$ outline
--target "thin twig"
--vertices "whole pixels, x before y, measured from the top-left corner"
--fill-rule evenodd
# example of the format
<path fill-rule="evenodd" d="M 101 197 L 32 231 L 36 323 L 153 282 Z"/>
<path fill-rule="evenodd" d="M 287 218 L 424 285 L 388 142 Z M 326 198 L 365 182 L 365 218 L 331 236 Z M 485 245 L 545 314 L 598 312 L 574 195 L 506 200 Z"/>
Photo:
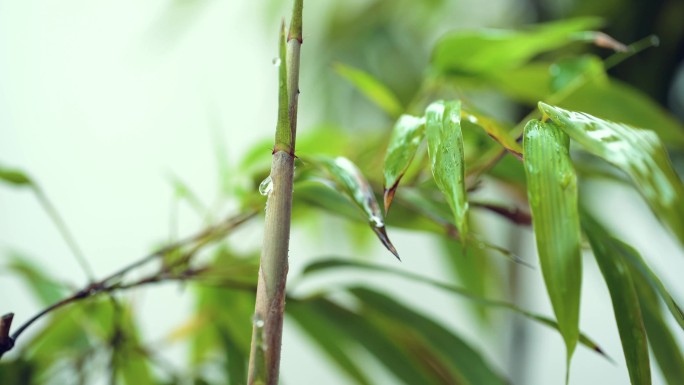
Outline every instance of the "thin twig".
<path fill-rule="evenodd" d="M 58 230 L 90 282 L 96 281 L 94 271 L 88 262 L 88 261 L 62 217 L 59 213 L 56 208 L 51 202 L 40 186 L 34 183 L 32 186 L 37 199 L 44 209 Z"/>
<path fill-rule="evenodd" d="M 183 247 L 195 246 L 179 260 L 185 263 L 189 262 L 189 255 L 194 255 L 200 246 L 205 245 L 210 242 L 222 239 L 226 234 L 255 216 L 257 212 L 251 211 L 227 219 L 223 222 L 202 231 L 195 235 L 165 247 L 128 265 L 123 268 L 96 282 L 91 283 L 73 294 L 47 307 L 22 324 L 10 337 L 9 330 L 11 323 L 12 313 L 2 316 L 0 323 L 0 333 L 6 331 L 6 335 L 0 334 L 0 359 L 3 354 L 12 349 L 23 332 L 34 323 L 46 315 L 62 307 L 99 294 L 129 289 L 149 284 L 167 281 L 188 280 L 208 271 L 208 267 L 198 268 L 188 268 L 183 271 L 173 273 L 169 272 L 168 266 L 162 266 L 159 271 L 154 274 L 129 284 L 121 284 L 120 279 L 133 270 L 151 261 L 162 257 L 172 251 Z M 248 285 L 241 286 L 236 283 L 235 288 L 248 289 Z M 177 268 L 180 262 L 170 265 Z"/>

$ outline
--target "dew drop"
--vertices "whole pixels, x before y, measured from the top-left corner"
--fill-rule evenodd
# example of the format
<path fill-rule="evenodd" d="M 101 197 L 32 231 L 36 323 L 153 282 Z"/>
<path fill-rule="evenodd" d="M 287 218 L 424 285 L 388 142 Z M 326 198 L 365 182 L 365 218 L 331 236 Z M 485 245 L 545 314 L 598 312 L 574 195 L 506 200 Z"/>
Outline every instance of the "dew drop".
<path fill-rule="evenodd" d="M 275 67 L 279 67 L 281 64 L 281 59 L 277 57 L 275 57 L 274 59 L 273 57 L 272 63 Z"/>
<path fill-rule="evenodd" d="M 264 320 L 257 314 L 255 314 L 252 318 L 253 325 L 258 328 L 263 328 L 264 326 Z"/>
<path fill-rule="evenodd" d="M 372 215 L 370 218 L 371 223 L 374 227 L 379 228 L 383 227 L 384 226 L 384 222 L 381 217 L 380 217 L 376 215 Z"/>
<path fill-rule="evenodd" d="M 259 186 L 259 190 L 260 194 L 264 196 L 268 196 L 272 191 L 273 189 L 273 185 L 271 176 L 270 175 L 262 181 Z"/>

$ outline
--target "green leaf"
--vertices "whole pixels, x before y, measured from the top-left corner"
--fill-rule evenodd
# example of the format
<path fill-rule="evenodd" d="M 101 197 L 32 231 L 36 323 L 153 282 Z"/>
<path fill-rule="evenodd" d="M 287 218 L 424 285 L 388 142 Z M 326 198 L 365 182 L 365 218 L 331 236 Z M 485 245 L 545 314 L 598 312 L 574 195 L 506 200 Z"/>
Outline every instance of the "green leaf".
<path fill-rule="evenodd" d="M 5 384 L 16 384 L 29 385 L 38 384 L 35 367 L 35 363 L 30 360 L 19 358 L 17 360 L 0 362 L 0 377 Z"/>
<path fill-rule="evenodd" d="M 503 384 L 507 383 L 475 349 L 462 339 L 441 325 L 429 318 L 399 303 L 390 297 L 375 291 L 364 288 L 350 288 L 349 292 L 359 299 L 366 309 L 382 317 L 390 324 L 398 324 L 402 326 L 398 339 L 404 338 L 408 335 L 415 334 L 418 338 L 427 343 L 431 350 L 437 353 L 438 365 L 447 367 L 451 374 L 461 381 L 453 381 L 448 383 L 454 383 L 476 385 Z M 416 354 L 425 354 L 425 352 L 416 351 Z"/>
<path fill-rule="evenodd" d="M 582 274 L 580 225 L 577 202 L 578 197 L 575 173 L 569 155 L 569 138 L 557 125 L 532 120 L 525 126 L 523 143 L 529 199 L 538 253 L 546 286 L 567 350 L 568 365 L 579 337 L 579 317 L 581 284 Z"/>
<path fill-rule="evenodd" d="M 519 158 L 522 158 L 522 149 L 520 145 L 509 133 L 506 129 L 493 119 L 478 113 L 470 111 L 462 110 L 461 113 L 461 117 L 463 120 L 473 124 L 481 128 L 490 136 L 510 152 Z"/>
<path fill-rule="evenodd" d="M 322 317 L 337 330 L 345 335 L 345 339 L 358 342 L 372 355 L 401 381 L 407 385 L 422 384 L 437 384 L 432 374 L 422 369 L 415 359 L 382 329 L 370 323 L 368 318 L 345 308 L 329 300 L 322 298 L 316 298 L 306 301 L 305 305 Z"/>
<path fill-rule="evenodd" d="M 432 65 L 439 73 L 480 75 L 497 72 L 501 72 L 520 66 L 541 53 L 559 48 L 578 40 L 587 40 L 584 36 L 579 35 L 578 32 L 596 28 L 600 25 L 600 20 L 593 18 L 580 18 L 537 25 L 526 31 L 486 30 L 471 32 L 458 32 L 447 35 L 438 42 L 434 49 L 432 56 Z"/>
<path fill-rule="evenodd" d="M 412 161 L 424 137 L 424 118 L 420 118 L 409 115 L 402 115 L 396 123 L 393 129 L 385 156 L 383 172 L 384 174 L 384 202 L 385 212 L 388 212 L 390 206 L 399 183 Z"/>
<path fill-rule="evenodd" d="M 341 76 L 351 83 L 364 95 L 373 102 L 390 116 L 394 118 L 400 115 L 404 109 L 396 96 L 386 86 L 369 74 L 360 70 L 340 63 L 336 63 L 333 68 Z"/>
<path fill-rule="evenodd" d="M 647 127 L 657 133 L 666 146 L 671 148 L 684 149 L 684 126 L 668 111 L 647 95 L 630 85 L 615 79 L 604 82 L 589 82 L 566 97 L 563 102 L 559 104 L 561 107 L 602 117 L 603 119 L 617 121 L 636 127 Z"/>
<path fill-rule="evenodd" d="M 352 379 L 358 384 L 363 385 L 368 385 L 372 384 L 354 359 L 355 355 L 349 347 L 350 341 L 346 339 L 344 334 L 334 326 L 336 325 L 329 321 L 312 307 L 310 307 L 307 303 L 298 301 L 289 301 L 286 309 L 288 316 L 292 317 L 301 327 L 302 331 L 309 335 L 313 342 L 315 342 L 330 359 L 335 364 L 347 374 Z"/>
<path fill-rule="evenodd" d="M 399 259 L 399 255 L 389 239 L 386 232 L 384 218 L 371 187 L 369 183 L 355 164 L 345 157 L 338 157 L 333 159 L 324 157 L 317 157 L 316 160 L 320 165 L 324 166 L 343 188 L 350 198 L 365 214 L 372 229 L 387 249 Z"/>
<path fill-rule="evenodd" d="M 476 295 L 484 298 L 491 283 L 496 280 L 499 275 L 486 254 L 480 247 L 475 247 L 468 249 L 458 242 L 449 239 L 445 239 L 440 242 L 444 251 L 446 262 L 465 289 Z M 478 317 L 478 321 L 484 322 L 488 321 L 488 317 L 487 308 L 481 304 L 473 303 L 474 307 L 473 309 Z"/>
<path fill-rule="evenodd" d="M 539 102 L 539 109 L 552 120 L 587 151 L 603 159 L 617 167 L 628 175 L 658 218 L 668 225 L 680 242 L 684 245 L 684 187 L 672 167 L 667 153 L 661 141 L 654 132 L 635 128 L 622 124 L 603 120 L 587 114 L 570 111 Z"/>
<path fill-rule="evenodd" d="M 250 349 L 251 335 L 245 331 L 251 331 L 255 297 L 253 293 L 239 291 L 218 287 L 202 286 L 197 293 L 197 315 L 208 323 L 207 327 L 202 327 L 194 336 L 191 349 L 191 362 L 196 365 L 206 362 L 211 357 L 212 353 L 229 354 L 233 359 L 225 369 L 234 372 L 234 367 L 246 362 Z M 246 376 L 240 380 L 245 381 Z M 239 359 L 240 353 L 243 359 Z"/>
<path fill-rule="evenodd" d="M 649 285 L 645 279 L 637 274 L 633 274 L 638 292 L 649 343 L 659 367 L 668 385 L 680 385 L 683 377 L 684 379 L 684 357 L 677 343 L 677 338 L 673 334 L 664 318 L 655 290 Z"/>
<path fill-rule="evenodd" d="M 217 330 L 221 340 L 227 360 L 225 368 L 228 381 L 228 385 L 242 385 L 247 377 L 248 367 L 248 358 L 238 344 L 226 330 L 219 326 Z"/>
<path fill-rule="evenodd" d="M 647 385 L 651 384 L 650 362 L 646 332 L 637 293 L 628 263 L 620 251 L 615 248 L 615 244 L 608 233 L 590 217 L 584 214 L 582 223 L 600 269 L 609 290 L 624 354 L 632 385 Z"/>
<path fill-rule="evenodd" d="M 476 302 L 484 306 L 508 309 L 529 319 L 559 331 L 558 323 L 550 318 L 533 313 L 520 308 L 514 304 L 504 301 L 485 298 L 477 295 L 466 289 L 460 287 L 430 279 L 417 274 L 390 267 L 342 259 L 326 259 L 316 261 L 306 266 L 302 272 L 303 276 L 324 272 L 330 270 L 338 270 L 341 268 L 352 268 L 388 274 L 408 279 L 417 282 L 423 283 L 438 289 L 447 291 L 471 300 Z M 604 356 L 605 354 L 598 344 L 582 333 L 580 333 L 579 341 L 588 348 Z"/>
<path fill-rule="evenodd" d="M 426 110 L 425 122 L 429 156 L 431 161 L 432 172 L 437 185 L 444 195 L 455 217 L 455 224 L 463 241 L 468 237 L 467 220 L 468 205 L 465 184 L 465 167 L 463 145 L 463 138 L 460 123 L 460 101 L 447 102 L 439 101 L 428 106 Z"/>
<path fill-rule="evenodd" d="M 679 325 L 684 331 L 684 313 L 657 275 L 651 270 L 642 257 L 637 251 L 628 245 L 616 239 L 613 239 L 614 247 L 630 264 L 633 268 L 635 273 L 638 273 L 652 288 L 661 298 L 665 303 L 668 309 Z"/>
<path fill-rule="evenodd" d="M 0 165 L 0 181 L 4 182 L 8 184 L 20 187 L 33 185 L 31 178 L 25 173 L 19 170 L 15 169 L 6 168 Z"/>
<path fill-rule="evenodd" d="M 551 92 L 560 92 L 578 86 L 580 82 L 594 83 L 601 84 L 606 83 L 608 79 L 603 63 L 600 58 L 590 55 L 584 55 L 582 56 L 569 58 L 560 60 L 549 67 L 548 71 L 551 75 L 550 82 L 550 88 Z"/>

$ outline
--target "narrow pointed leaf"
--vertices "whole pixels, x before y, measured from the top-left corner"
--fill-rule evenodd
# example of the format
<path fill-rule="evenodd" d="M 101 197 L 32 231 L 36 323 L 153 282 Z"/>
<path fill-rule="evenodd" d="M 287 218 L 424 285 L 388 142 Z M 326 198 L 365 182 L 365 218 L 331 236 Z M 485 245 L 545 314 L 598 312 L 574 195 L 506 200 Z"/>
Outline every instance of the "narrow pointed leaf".
<path fill-rule="evenodd" d="M 396 190 L 401 179 L 411 163 L 419 146 L 423 140 L 424 136 L 424 119 L 408 115 L 402 115 L 398 120 L 394 126 L 385 157 L 384 162 L 384 202 L 385 212 L 388 212 Z"/>
<path fill-rule="evenodd" d="M 402 113 L 403 108 L 399 99 L 386 86 L 369 74 L 361 70 L 339 63 L 333 65 L 336 72 L 351 83 L 364 95 L 384 111 L 391 117 L 397 117 Z"/>
<path fill-rule="evenodd" d="M 385 226 L 384 217 L 369 183 L 355 164 L 348 159 L 343 157 L 338 157 L 333 159 L 320 157 L 316 160 L 327 169 L 343 188 L 352 200 L 365 214 L 371 227 L 386 248 L 399 260 L 399 255 L 389 239 L 386 232 Z"/>
<path fill-rule="evenodd" d="M 486 133 L 518 158 L 522 158 L 522 148 L 518 142 L 509 134 L 508 130 L 493 119 L 471 111 L 461 110 L 461 117 L 464 122 L 471 123 L 483 129 Z"/>
<path fill-rule="evenodd" d="M 649 343 L 651 349 L 665 380 L 668 385 L 680 385 L 684 375 L 684 356 L 680 348 L 677 343 L 677 339 L 670 329 L 666 321 L 660 306 L 656 292 L 647 282 L 645 279 L 638 274 L 634 274 L 634 278 L 638 293 L 642 310 Z"/>
<path fill-rule="evenodd" d="M 363 385 L 371 385 L 370 381 L 360 368 L 357 360 L 355 360 L 355 355 L 349 348 L 349 341 L 345 339 L 345 335 L 335 328 L 335 324 L 330 322 L 313 308 L 309 307 L 307 303 L 296 301 L 289 301 L 286 311 L 301 327 L 302 331 L 306 333 L 321 349 L 330 359 L 336 365 L 358 384 Z"/>
<path fill-rule="evenodd" d="M 25 173 L 19 170 L 15 169 L 6 168 L 0 165 L 0 181 L 14 186 L 20 187 L 27 186 L 31 186 L 33 183 L 30 177 Z"/>
<path fill-rule="evenodd" d="M 405 338 L 414 334 L 429 346 L 431 350 L 437 353 L 436 358 L 441 366 L 445 366 L 458 381 L 448 382 L 472 385 L 502 385 L 508 383 L 480 354 L 461 338 L 433 320 L 399 303 L 392 298 L 381 293 L 364 288 L 358 287 L 349 290 L 367 309 L 385 319 L 390 323 L 400 325 L 400 335 L 396 338 Z M 423 352 L 415 352 L 420 355 Z"/>
<path fill-rule="evenodd" d="M 440 242 L 442 246 L 445 262 L 453 273 L 452 273 L 464 287 L 464 288 L 478 296 L 485 297 L 491 285 L 499 276 L 499 272 L 495 268 L 485 253 L 485 249 L 478 247 L 467 249 L 459 242 L 449 239 L 445 239 Z M 488 310 L 485 306 L 477 303 L 473 303 L 473 310 L 479 321 L 485 323 L 490 320 Z"/>
<path fill-rule="evenodd" d="M 431 374 L 423 370 L 415 360 L 391 338 L 381 329 L 374 325 L 365 317 L 326 299 L 319 298 L 306 301 L 307 306 L 324 318 L 345 336 L 347 340 L 357 341 L 362 346 L 401 381 L 406 385 L 423 384 L 437 384 Z"/>
<path fill-rule="evenodd" d="M 667 308 L 682 330 L 684 330 L 684 313 L 681 308 L 676 302 L 668 290 L 659 278 L 650 268 L 639 253 L 634 249 L 628 245 L 618 240 L 613 239 L 614 247 L 630 264 L 633 268 L 635 272 L 641 276 L 661 298 L 665 303 Z"/>
<path fill-rule="evenodd" d="M 460 74 L 481 75 L 494 73 L 519 66 L 541 53 L 562 47 L 572 42 L 587 39 L 577 33 L 595 28 L 600 25 L 600 20 L 593 18 L 582 18 L 537 25 L 526 31 L 490 30 L 484 30 L 473 32 L 458 32 L 447 35 L 438 42 L 432 54 L 432 64 L 438 72 L 449 74 Z"/>
<path fill-rule="evenodd" d="M 326 259 L 314 262 L 306 266 L 302 273 L 305 276 L 323 272 L 331 270 L 336 271 L 342 268 L 351 268 L 382 273 L 389 274 L 425 284 L 441 290 L 447 291 L 488 307 L 508 309 L 529 319 L 559 331 L 559 327 L 557 322 L 550 318 L 527 311 L 511 303 L 505 301 L 485 298 L 474 293 L 464 288 L 441 282 L 406 271 L 391 267 L 367 263 L 363 262 L 351 261 L 347 259 Z M 579 341 L 588 348 L 605 357 L 607 356 L 597 343 L 584 334 L 580 333 Z"/>
<path fill-rule="evenodd" d="M 583 226 L 592 248 L 595 257 L 609 290 L 624 354 L 632 385 L 647 385 L 651 384 L 650 362 L 646 331 L 637 293 L 628 263 L 620 251 L 615 248 L 609 234 L 604 230 L 592 219 L 584 215 Z"/>
<path fill-rule="evenodd" d="M 622 124 L 603 120 L 587 114 L 570 111 L 539 102 L 539 109 L 552 120 L 587 151 L 603 159 L 617 167 L 630 177 L 659 220 L 667 224 L 678 239 L 684 245 L 684 186 L 672 167 L 670 160 L 664 146 L 656 134 L 649 130 L 638 129 Z"/>
<path fill-rule="evenodd" d="M 576 175 L 569 157 L 569 137 L 556 125 L 533 120 L 528 123 L 524 130 L 524 150 L 529 199 L 537 247 L 544 280 L 567 350 L 567 358 L 569 362 L 579 337 L 579 314 L 582 271 L 580 226 L 577 202 L 577 194 Z"/>
<path fill-rule="evenodd" d="M 426 110 L 425 122 L 429 156 L 431 161 L 432 172 L 437 186 L 444 195 L 455 217 L 455 224 L 460 234 L 462 240 L 466 240 L 468 234 L 467 223 L 468 206 L 465 183 L 465 168 L 463 142 L 460 121 L 461 112 L 460 101 L 445 102 L 439 101 L 428 106 Z"/>

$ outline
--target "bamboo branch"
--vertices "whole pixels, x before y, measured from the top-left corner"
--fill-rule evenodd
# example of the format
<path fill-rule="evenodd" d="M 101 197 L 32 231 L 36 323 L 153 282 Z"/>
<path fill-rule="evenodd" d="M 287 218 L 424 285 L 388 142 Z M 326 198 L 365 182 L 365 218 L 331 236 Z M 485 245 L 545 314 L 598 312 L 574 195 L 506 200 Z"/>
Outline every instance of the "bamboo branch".
<path fill-rule="evenodd" d="M 258 279 L 248 376 L 248 384 L 278 385 L 286 281 L 288 269 L 288 258 L 294 170 L 297 112 L 300 47 L 302 42 L 302 16 L 303 0 L 295 0 L 291 23 L 286 45 L 284 22 L 281 28 L 280 39 L 279 100 L 278 118 L 270 179 L 272 184 L 268 191 L 264 236 Z"/>
<path fill-rule="evenodd" d="M 182 271 L 172 272 L 173 268 L 189 262 L 191 258 L 199 248 L 211 242 L 222 239 L 228 233 L 255 216 L 256 212 L 252 211 L 229 218 L 190 237 L 165 247 L 132 263 L 100 280 L 89 284 L 71 295 L 45 308 L 25 322 L 10 336 L 9 334 L 13 316 L 12 312 L 0 318 L 0 358 L 15 346 L 17 340 L 27 328 L 43 317 L 62 307 L 100 294 L 129 289 L 145 285 L 168 281 L 190 280 L 197 277 L 206 272 L 208 267 L 194 268 L 188 267 Z M 191 248 L 172 264 L 161 266 L 159 270 L 153 274 L 130 283 L 121 283 L 122 278 L 131 271 L 152 261 L 163 257 L 173 251 L 178 250 L 185 247 Z M 229 282 L 239 288 L 249 289 L 249 285 L 238 282 Z"/>

